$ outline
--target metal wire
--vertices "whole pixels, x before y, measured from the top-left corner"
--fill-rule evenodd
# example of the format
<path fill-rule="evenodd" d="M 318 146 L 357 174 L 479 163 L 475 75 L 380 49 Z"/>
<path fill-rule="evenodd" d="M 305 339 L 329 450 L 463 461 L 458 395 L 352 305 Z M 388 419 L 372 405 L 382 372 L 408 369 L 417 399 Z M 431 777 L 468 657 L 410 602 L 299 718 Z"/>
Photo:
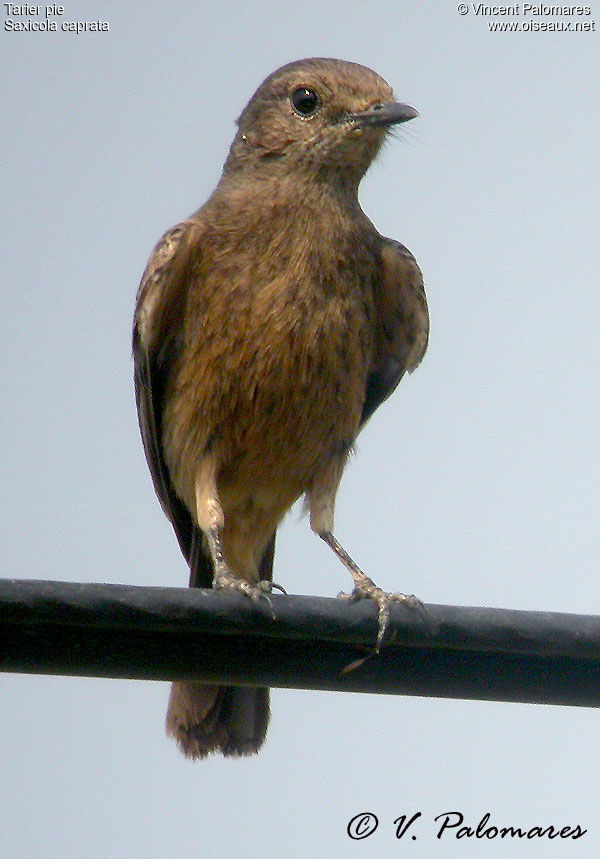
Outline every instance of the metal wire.
<path fill-rule="evenodd" d="M 349 604 L 333 599 L 273 594 L 270 598 L 275 618 L 267 601 L 257 606 L 244 595 L 199 589 L 183 589 L 0 579 L 0 669 L 4 671 L 164 680 L 189 679 L 218 683 L 561 704 L 600 706 L 600 616 L 432 605 L 422 611 L 393 604 L 385 646 L 377 655 L 374 651 L 377 627 L 375 606 L 367 601 Z"/>

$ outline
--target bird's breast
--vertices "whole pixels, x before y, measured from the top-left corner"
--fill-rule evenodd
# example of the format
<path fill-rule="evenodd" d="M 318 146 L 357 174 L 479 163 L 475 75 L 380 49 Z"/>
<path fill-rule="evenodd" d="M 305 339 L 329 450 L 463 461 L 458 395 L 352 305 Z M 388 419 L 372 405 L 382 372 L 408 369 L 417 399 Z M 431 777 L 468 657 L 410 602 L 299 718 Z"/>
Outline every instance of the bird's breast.
<path fill-rule="evenodd" d="M 313 468 L 313 464 L 344 443 L 350 444 L 354 438 L 361 411 L 371 350 L 369 316 L 367 303 L 360 289 L 333 292 L 324 289 L 322 283 L 304 284 L 283 278 L 275 286 L 271 284 L 256 295 L 246 318 L 246 322 L 233 338 L 233 354 L 239 359 L 238 368 L 243 371 L 234 375 L 222 413 L 229 413 L 227 433 L 233 445 L 231 453 L 235 458 L 258 454 L 265 462 L 286 462 L 288 471 L 296 470 L 300 475 Z"/>
<path fill-rule="evenodd" d="M 274 492 L 289 501 L 304 492 L 327 462 L 349 450 L 358 430 L 374 344 L 374 281 L 377 276 L 376 233 L 357 208 L 330 200 L 327 208 L 298 206 L 292 211 L 288 201 L 269 209 L 267 201 L 241 213 L 237 199 L 225 210 L 221 201 L 207 212 L 213 220 L 203 234 L 197 270 L 190 278 L 182 327 L 182 347 L 169 378 L 163 409 L 163 444 L 171 477 L 182 499 L 193 501 L 193 476 L 208 453 L 215 459 L 222 484 L 242 488 L 251 495 Z"/>
<path fill-rule="evenodd" d="M 262 281 L 250 271 L 240 272 L 207 295 L 206 290 L 191 300 L 179 369 L 168 392 L 163 430 L 170 471 L 186 497 L 190 492 L 194 470 L 208 451 L 217 459 L 221 481 L 233 489 L 242 486 L 249 494 L 272 493 L 288 502 L 306 490 L 324 463 L 348 450 L 357 433 L 372 350 L 372 297 L 358 271 L 342 271 L 337 265 L 333 284 L 331 273 L 287 271 Z"/>

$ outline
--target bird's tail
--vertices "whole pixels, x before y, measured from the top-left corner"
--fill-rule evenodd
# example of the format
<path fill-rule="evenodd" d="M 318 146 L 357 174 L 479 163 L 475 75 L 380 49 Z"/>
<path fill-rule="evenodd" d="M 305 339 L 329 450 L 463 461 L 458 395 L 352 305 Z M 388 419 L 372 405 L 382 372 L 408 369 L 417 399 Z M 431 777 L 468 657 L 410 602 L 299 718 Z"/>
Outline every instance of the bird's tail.
<path fill-rule="evenodd" d="M 257 752 L 265 739 L 269 718 L 269 690 L 265 688 L 212 686 L 194 682 L 173 682 L 171 690 L 166 720 L 166 733 L 175 738 L 184 756 L 194 759 L 202 758 L 213 752 L 219 752 L 227 756 L 249 755 Z"/>
<path fill-rule="evenodd" d="M 257 753 L 264 741 L 269 721 L 269 688 L 230 687 L 178 681 L 172 684 L 166 718 L 166 733 L 175 739 L 184 755 L 190 759 L 202 758 L 213 752 L 221 753 L 227 756 L 241 756 Z M 190 587 L 209 587 L 212 580 L 212 562 L 204 544 L 201 531 L 192 524 L 189 532 L 177 532 L 183 550 L 190 567 Z M 260 578 L 270 580 L 272 576 L 275 537 L 273 532 L 259 565 Z"/>

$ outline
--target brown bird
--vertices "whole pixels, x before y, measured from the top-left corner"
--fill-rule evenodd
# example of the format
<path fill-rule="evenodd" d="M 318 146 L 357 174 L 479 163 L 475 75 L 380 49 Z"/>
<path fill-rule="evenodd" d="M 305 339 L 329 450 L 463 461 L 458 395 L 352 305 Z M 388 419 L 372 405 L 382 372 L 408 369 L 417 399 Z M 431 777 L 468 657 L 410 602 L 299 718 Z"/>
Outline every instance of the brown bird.
<path fill-rule="evenodd" d="M 400 243 L 381 236 L 362 211 L 357 198 L 358 184 L 380 149 L 390 127 L 418 116 L 414 108 L 396 102 L 391 87 L 369 68 L 333 59 L 308 59 L 282 66 L 262 83 L 239 118 L 237 131 L 216 190 L 201 209 L 166 233 L 154 249 L 138 290 L 133 333 L 136 397 L 143 444 L 156 491 L 190 568 L 190 587 L 234 588 L 259 601 L 271 587 L 275 529 L 294 501 L 304 494 L 312 528 L 335 552 L 353 575 L 353 597 L 374 599 L 379 611 L 378 648 L 382 641 L 391 600 L 418 603 L 414 597 L 384 593 L 358 568 L 333 535 L 334 502 L 342 472 L 356 436 L 376 408 L 392 393 L 405 371 L 414 371 L 424 355 L 428 336 L 428 315 L 421 273 L 412 254 Z M 196 758 L 217 750 L 228 756 L 256 753 L 264 740 L 269 716 L 268 689 L 223 687 L 192 682 L 173 683 L 165 725 L 186 756 Z"/>

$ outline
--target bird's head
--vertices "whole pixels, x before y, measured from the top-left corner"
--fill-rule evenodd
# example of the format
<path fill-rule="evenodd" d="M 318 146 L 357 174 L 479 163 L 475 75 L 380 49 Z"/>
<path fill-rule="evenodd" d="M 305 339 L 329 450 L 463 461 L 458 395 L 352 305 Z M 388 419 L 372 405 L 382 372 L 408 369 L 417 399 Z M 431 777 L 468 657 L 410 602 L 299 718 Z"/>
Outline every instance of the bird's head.
<path fill-rule="evenodd" d="M 396 101 L 391 87 L 378 75 L 370 69 L 354 63 L 332 59 L 306 59 L 283 66 L 273 73 L 261 84 L 238 119 L 238 131 L 225 166 L 225 174 L 252 168 L 268 174 L 274 171 L 300 171 L 320 179 L 339 177 L 356 185 L 377 154 L 390 127 L 418 116 L 414 108 Z"/>

